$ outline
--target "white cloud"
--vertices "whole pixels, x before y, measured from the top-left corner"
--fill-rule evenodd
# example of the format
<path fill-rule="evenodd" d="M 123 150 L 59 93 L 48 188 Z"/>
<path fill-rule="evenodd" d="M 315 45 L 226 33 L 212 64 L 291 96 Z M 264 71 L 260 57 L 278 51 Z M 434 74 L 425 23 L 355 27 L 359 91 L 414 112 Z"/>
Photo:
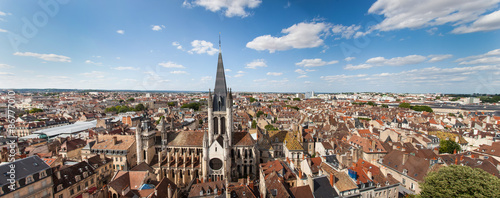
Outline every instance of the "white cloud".
<path fill-rule="evenodd" d="M 233 70 L 229 69 L 225 69 L 225 72 L 231 72 Z"/>
<path fill-rule="evenodd" d="M 327 62 L 322 60 L 322 59 L 317 58 L 315 59 L 304 59 L 300 62 L 296 63 L 296 65 L 306 67 L 314 67 L 328 65 L 337 63 L 339 62 L 335 60 Z"/>
<path fill-rule="evenodd" d="M 349 64 L 345 66 L 344 69 L 347 70 L 351 70 L 366 69 L 372 68 L 373 66 L 369 64 L 365 64 L 355 65 Z"/>
<path fill-rule="evenodd" d="M 163 25 L 152 25 L 152 30 L 155 31 L 159 31 L 165 28 L 165 26 Z"/>
<path fill-rule="evenodd" d="M 241 71 L 236 72 L 239 74 L 243 74 L 247 72 Z"/>
<path fill-rule="evenodd" d="M 321 37 L 327 34 L 330 26 L 329 24 L 321 22 L 319 23 L 314 22 L 308 23 L 303 22 L 301 23 L 292 25 L 291 27 L 282 30 L 281 32 L 286 35 L 279 37 L 274 37 L 270 35 L 259 36 L 246 44 L 246 47 L 260 51 L 265 50 L 269 50 L 270 53 L 274 53 L 276 50 L 280 51 L 292 49 L 312 48 L 317 47 L 323 44 L 323 40 Z"/>
<path fill-rule="evenodd" d="M 131 67 L 115 67 L 111 69 L 120 70 L 139 70 L 139 68 Z"/>
<path fill-rule="evenodd" d="M 0 32 L 9 32 L 7 30 L 3 29 L 0 28 Z"/>
<path fill-rule="evenodd" d="M 218 51 L 217 49 L 213 48 L 213 44 L 210 42 L 209 42 L 202 40 L 195 40 L 191 42 L 191 44 L 193 48 L 191 50 L 187 51 L 192 54 L 194 53 L 201 54 L 206 53 L 210 55 L 213 55 L 217 53 Z"/>
<path fill-rule="evenodd" d="M 35 57 L 43 60 L 57 62 L 71 62 L 71 58 L 66 56 L 53 54 L 42 54 L 30 52 L 17 52 L 12 55 L 21 56 L 26 56 Z"/>
<path fill-rule="evenodd" d="M 432 67 L 419 69 L 415 69 L 401 72 L 397 73 L 386 73 L 376 74 L 372 75 L 372 80 L 375 80 L 381 84 L 383 83 L 390 84 L 393 86 L 397 84 L 406 84 L 417 85 L 428 84 L 434 86 L 457 86 L 456 82 L 457 83 L 462 82 L 469 84 L 478 84 L 477 79 L 473 76 L 483 76 L 482 74 L 478 74 L 478 72 L 494 73 L 500 71 L 500 66 L 475 66 L 471 67 L 464 67 L 444 68 Z"/>
<path fill-rule="evenodd" d="M 0 11 L 0 16 L 6 16 L 7 14 L 7 13 Z"/>
<path fill-rule="evenodd" d="M 0 68 L 4 69 L 15 68 L 13 66 L 6 64 L 0 64 Z"/>
<path fill-rule="evenodd" d="M 257 79 L 253 80 L 255 82 L 264 82 L 268 80 L 265 78 L 261 79 Z"/>
<path fill-rule="evenodd" d="M 357 78 L 359 78 L 367 76 L 366 74 L 351 75 L 347 75 L 343 74 L 341 75 L 323 76 L 320 77 L 320 79 L 324 80 L 331 83 L 331 82 L 335 82 L 344 81 L 348 79 Z"/>
<path fill-rule="evenodd" d="M 13 73 L 5 72 L 0 72 L 0 75 L 7 76 L 14 76 L 14 74 Z"/>
<path fill-rule="evenodd" d="M 427 56 L 431 59 L 428 62 L 434 63 L 432 62 L 438 62 L 443 60 L 448 59 L 454 56 L 450 54 L 446 54 L 444 55 L 431 55 Z"/>
<path fill-rule="evenodd" d="M 296 77 L 300 79 L 301 78 L 305 78 L 310 77 L 306 75 L 303 75 Z"/>
<path fill-rule="evenodd" d="M 409 0 L 378 0 L 369 8 L 368 13 L 375 14 L 384 15 L 385 19 L 380 23 L 372 27 L 382 31 L 386 31 L 409 28 L 414 29 L 447 24 L 460 27 L 455 28 L 452 32 L 457 33 L 465 33 L 479 31 L 485 31 L 495 29 L 499 29 L 500 25 L 498 15 L 498 11 L 487 15 L 483 15 L 488 11 L 494 9 L 498 6 L 498 0 L 477 0 L 473 1 L 467 0 L 421 0 L 417 1 Z M 473 23 L 468 26 L 464 24 Z"/>
<path fill-rule="evenodd" d="M 334 25 L 332 28 L 332 32 L 336 35 L 341 35 L 341 38 L 349 39 L 353 38 L 357 38 L 361 36 L 363 36 L 367 33 L 365 33 L 358 31 L 361 27 L 362 26 L 356 25 L 346 26 L 339 24 L 338 25 Z"/>
<path fill-rule="evenodd" d="M 425 56 L 417 55 L 408 55 L 410 56 L 402 57 L 397 57 L 389 59 L 385 59 L 384 57 L 378 57 L 372 58 L 366 61 L 366 63 L 371 64 L 382 66 L 382 65 L 397 66 L 416 64 L 423 62 L 427 59 Z"/>
<path fill-rule="evenodd" d="M 280 72 L 268 72 L 267 75 L 272 76 L 280 76 L 284 73 Z"/>
<path fill-rule="evenodd" d="M 164 62 L 157 64 L 159 65 L 166 68 L 186 68 L 183 65 L 177 64 L 173 62 L 169 61 L 170 62 Z"/>
<path fill-rule="evenodd" d="M 124 30 L 119 30 L 115 31 L 119 34 L 123 34 L 122 35 L 124 34 Z"/>
<path fill-rule="evenodd" d="M 286 83 L 290 81 L 286 78 L 285 78 L 281 80 L 271 80 L 268 82 L 272 84 L 279 83 L 281 84 Z"/>
<path fill-rule="evenodd" d="M 312 82 L 310 81 L 304 81 L 304 84 L 312 84 Z"/>
<path fill-rule="evenodd" d="M 500 63 L 500 57 L 485 57 L 476 59 L 473 60 L 460 62 L 459 64 L 463 65 L 464 64 L 487 64 Z"/>
<path fill-rule="evenodd" d="M 185 71 L 181 71 L 177 70 L 178 71 L 172 71 L 169 73 L 174 74 L 189 74 Z"/>
<path fill-rule="evenodd" d="M 500 10 L 494 12 L 487 15 L 482 16 L 471 24 L 469 25 L 463 25 L 456 28 L 451 32 L 460 34 L 463 33 L 467 33 L 483 31 L 489 31 L 493 30 L 500 29 Z"/>
<path fill-rule="evenodd" d="M 182 50 L 183 50 L 182 44 L 181 46 L 179 42 L 173 42 L 172 44 L 174 47 L 175 45 L 177 49 Z"/>
<path fill-rule="evenodd" d="M 303 75 L 307 73 L 307 72 L 301 69 L 296 69 L 295 72 L 300 74 L 304 74 Z"/>
<path fill-rule="evenodd" d="M 250 14 L 245 9 L 251 9 L 255 8 L 259 6 L 262 0 L 193 0 L 191 1 L 187 0 L 183 1 L 183 6 L 190 8 L 194 6 L 201 6 L 210 11 L 214 12 L 223 11 L 226 17 L 232 17 L 236 16 L 241 17 L 245 17 Z"/>
<path fill-rule="evenodd" d="M 99 66 L 103 65 L 102 64 L 101 62 L 94 62 L 90 60 L 86 60 L 85 63 L 87 64 L 91 64 Z"/>
<path fill-rule="evenodd" d="M 355 59 L 355 57 L 346 57 L 344 60 L 348 62 Z"/>
<path fill-rule="evenodd" d="M 243 74 L 237 74 L 233 76 L 236 78 L 241 77 L 245 75 Z"/>
<path fill-rule="evenodd" d="M 484 54 L 466 57 L 464 58 L 457 59 L 455 62 L 460 62 L 459 64 L 463 65 L 464 64 L 491 64 L 500 63 L 500 49 L 494 49 L 496 50 L 492 50 Z"/>
<path fill-rule="evenodd" d="M 312 69 L 307 69 L 304 71 L 309 72 L 313 72 L 317 70 Z"/>
<path fill-rule="evenodd" d="M 434 28 L 431 28 L 425 31 L 431 35 L 434 35 L 435 33 L 438 29 L 437 27 L 432 27 Z"/>
<path fill-rule="evenodd" d="M 267 65 L 264 59 L 257 59 L 253 61 L 249 63 L 248 62 L 245 68 L 253 69 L 257 69 L 257 67 L 267 67 Z"/>
<path fill-rule="evenodd" d="M 200 80 L 205 83 L 206 82 L 210 81 L 214 78 L 211 76 L 203 76 L 203 78 L 202 76 Z"/>
<path fill-rule="evenodd" d="M 96 71 L 91 71 L 93 72 L 88 72 L 80 74 L 88 78 L 104 78 L 104 72 Z"/>

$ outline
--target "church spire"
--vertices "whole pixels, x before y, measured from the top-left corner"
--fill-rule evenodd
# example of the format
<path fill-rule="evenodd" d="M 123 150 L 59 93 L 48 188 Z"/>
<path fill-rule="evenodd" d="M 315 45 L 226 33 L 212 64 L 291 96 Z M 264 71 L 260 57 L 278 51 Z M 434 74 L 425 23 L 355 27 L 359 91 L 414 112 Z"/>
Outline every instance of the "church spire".
<path fill-rule="evenodd" d="M 214 111 L 225 111 L 226 105 L 227 90 L 226 83 L 225 74 L 220 46 L 220 34 L 219 37 L 219 52 L 217 69 L 215 86 L 213 95 L 214 93 L 213 105 Z"/>

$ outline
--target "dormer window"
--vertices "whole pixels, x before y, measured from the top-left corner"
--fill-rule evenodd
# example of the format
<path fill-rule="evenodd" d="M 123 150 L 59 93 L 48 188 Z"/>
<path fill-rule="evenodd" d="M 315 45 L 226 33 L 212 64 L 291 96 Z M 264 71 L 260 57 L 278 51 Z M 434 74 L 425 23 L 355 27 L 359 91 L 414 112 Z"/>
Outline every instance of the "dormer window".
<path fill-rule="evenodd" d="M 406 174 L 408 173 L 407 169 L 403 169 L 403 174 L 407 175 Z"/>
<path fill-rule="evenodd" d="M 26 179 L 26 184 L 29 184 L 33 182 L 34 181 L 33 176 L 29 175 L 31 176 L 27 176 Z"/>
<path fill-rule="evenodd" d="M 61 191 L 63 189 L 63 185 L 61 184 L 60 183 L 57 187 L 57 191 Z"/>
<path fill-rule="evenodd" d="M 77 182 L 81 180 L 81 179 L 79 175 L 75 176 L 76 183 Z"/>

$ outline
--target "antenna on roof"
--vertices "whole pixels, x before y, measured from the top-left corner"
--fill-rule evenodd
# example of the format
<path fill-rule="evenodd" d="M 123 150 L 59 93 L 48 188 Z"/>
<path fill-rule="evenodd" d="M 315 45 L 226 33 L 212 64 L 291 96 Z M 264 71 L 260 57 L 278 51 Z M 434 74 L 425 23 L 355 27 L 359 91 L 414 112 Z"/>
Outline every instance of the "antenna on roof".
<path fill-rule="evenodd" d="M 221 52 L 221 32 L 219 32 L 219 52 Z"/>

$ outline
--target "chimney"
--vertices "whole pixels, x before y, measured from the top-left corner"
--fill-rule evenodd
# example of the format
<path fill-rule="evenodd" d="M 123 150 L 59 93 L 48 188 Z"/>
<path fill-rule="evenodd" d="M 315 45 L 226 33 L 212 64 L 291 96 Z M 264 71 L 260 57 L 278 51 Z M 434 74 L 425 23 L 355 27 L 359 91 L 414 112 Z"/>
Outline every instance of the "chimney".
<path fill-rule="evenodd" d="M 247 176 L 247 185 L 248 185 L 252 182 L 250 180 L 250 176 Z"/>
<path fill-rule="evenodd" d="M 455 165 L 459 164 L 458 163 L 458 157 L 456 157 L 455 160 Z"/>
<path fill-rule="evenodd" d="M 117 137 L 115 136 L 113 136 L 112 141 L 112 145 L 116 145 L 117 141 Z"/>
<path fill-rule="evenodd" d="M 374 151 L 375 151 L 376 143 L 374 140 L 371 140 L 371 146 L 373 150 Z"/>
<path fill-rule="evenodd" d="M 454 148 L 454 153 L 452 154 L 457 154 L 457 150 L 455 149 Z"/>
<path fill-rule="evenodd" d="M 437 147 L 433 149 L 434 152 L 437 156 L 439 153 L 439 149 Z"/>
<path fill-rule="evenodd" d="M 57 178 L 60 179 L 61 179 L 61 174 L 59 169 L 56 173 Z"/>
<path fill-rule="evenodd" d="M 404 165 L 408 159 L 408 154 L 406 153 L 404 153 L 402 157 L 402 165 Z"/>
<path fill-rule="evenodd" d="M 101 160 L 105 162 L 106 158 L 105 153 L 104 153 L 100 154 L 100 156 Z"/>
<path fill-rule="evenodd" d="M 299 171 L 298 178 L 301 179 L 302 179 L 302 172 L 300 168 Z"/>
<path fill-rule="evenodd" d="M 463 161 L 463 155 L 460 156 L 460 161 Z"/>
<path fill-rule="evenodd" d="M 471 154 L 470 158 L 474 159 L 474 154 Z"/>
<path fill-rule="evenodd" d="M 368 178 L 371 180 L 373 179 L 372 174 L 371 170 L 370 172 L 369 170 L 367 173 Z"/>
<path fill-rule="evenodd" d="M 168 198 L 172 198 L 172 188 L 170 184 L 168 184 L 167 195 Z"/>
<path fill-rule="evenodd" d="M 333 173 L 330 173 L 330 184 L 332 187 L 333 189 L 335 182 L 335 177 Z"/>

